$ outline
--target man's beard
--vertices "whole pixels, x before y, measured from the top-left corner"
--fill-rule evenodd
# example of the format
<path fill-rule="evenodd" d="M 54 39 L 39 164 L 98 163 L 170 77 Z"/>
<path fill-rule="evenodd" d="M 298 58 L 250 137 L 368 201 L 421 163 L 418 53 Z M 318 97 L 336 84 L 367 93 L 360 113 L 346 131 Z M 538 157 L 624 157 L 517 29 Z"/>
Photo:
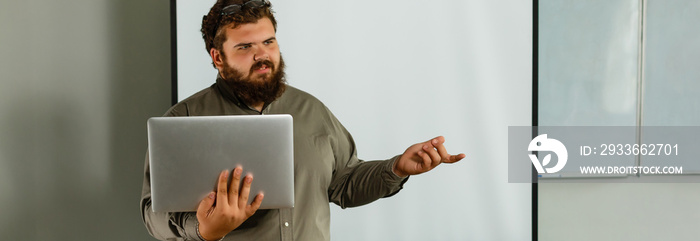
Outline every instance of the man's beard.
<path fill-rule="evenodd" d="M 241 101 L 249 105 L 261 103 L 266 104 L 270 103 L 282 95 L 286 88 L 286 83 L 284 69 L 284 61 L 280 55 L 279 67 L 275 67 L 272 61 L 266 59 L 255 62 L 249 71 L 248 77 L 244 78 L 242 73 L 231 67 L 224 61 L 222 70 L 224 81 Z M 270 68 L 270 72 L 262 76 L 257 76 L 259 79 L 252 79 L 255 70 L 261 67 L 263 64 Z"/>

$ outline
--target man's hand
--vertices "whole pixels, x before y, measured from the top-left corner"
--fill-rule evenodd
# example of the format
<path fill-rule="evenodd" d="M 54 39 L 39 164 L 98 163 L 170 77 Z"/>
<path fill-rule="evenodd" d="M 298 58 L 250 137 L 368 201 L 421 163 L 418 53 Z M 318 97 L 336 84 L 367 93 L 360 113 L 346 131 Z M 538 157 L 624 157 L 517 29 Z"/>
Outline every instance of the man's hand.
<path fill-rule="evenodd" d="M 450 155 L 443 145 L 445 141 L 444 137 L 440 136 L 437 137 L 425 142 L 415 144 L 406 149 L 402 156 L 395 163 L 393 169 L 394 173 L 401 177 L 412 175 L 420 174 L 431 170 L 441 163 L 453 163 L 463 159 L 466 155 L 462 153 L 458 155 Z"/>
<path fill-rule="evenodd" d="M 244 177 L 243 184 L 239 193 L 239 187 L 241 179 L 242 167 L 236 167 L 233 172 L 233 177 L 230 185 L 227 189 L 228 177 L 228 170 L 224 170 L 220 175 L 218 181 L 217 192 L 211 192 L 205 199 L 201 201 L 197 210 L 197 218 L 199 222 L 199 232 L 203 239 L 210 240 L 216 240 L 220 239 L 243 223 L 247 219 L 254 214 L 260 206 L 263 199 L 263 193 L 258 194 L 250 205 L 247 204 L 249 196 L 250 188 L 253 177 L 249 176 Z"/>

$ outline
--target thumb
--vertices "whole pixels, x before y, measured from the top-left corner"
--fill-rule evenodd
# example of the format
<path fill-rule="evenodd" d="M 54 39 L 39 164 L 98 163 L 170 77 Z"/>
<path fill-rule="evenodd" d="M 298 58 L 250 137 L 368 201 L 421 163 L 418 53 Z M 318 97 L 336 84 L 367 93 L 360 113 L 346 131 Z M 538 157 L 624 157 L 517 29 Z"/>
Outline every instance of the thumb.
<path fill-rule="evenodd" d="M 214 204 L 216 195 L 215 192 L 210 192 L 199 204 L 198 208 L 197 209 L 197 217 L 200 221 L 201 220 L 207 217 L 210 211 Z"/>

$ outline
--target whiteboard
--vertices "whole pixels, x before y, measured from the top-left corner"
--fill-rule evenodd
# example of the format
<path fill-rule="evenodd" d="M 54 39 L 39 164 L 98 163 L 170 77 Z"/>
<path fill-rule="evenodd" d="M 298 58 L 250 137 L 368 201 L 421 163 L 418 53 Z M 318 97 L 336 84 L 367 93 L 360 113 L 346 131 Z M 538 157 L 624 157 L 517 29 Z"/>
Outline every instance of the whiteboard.
<path fill-rule="evenodd" d="M 538 126 L 633 126 L 637 124 L 638 83 L 640 34 L 639 29 L 641 8 L 638 0 L 607 1 L 550 0 L 539 2 L 538 77 Z M 613 165 L 628 166 L 635 166 L 635 156 L 619 157 Z M 636 143 L 636 133 L 630 134 L 613 139 L 621 143 Z M 579 165 L 568 165 L 559 172 L 563 175 L 580 173 Z M 608 159 L 589 159 L 587 165 L 596 166 L 612 165 Z"/>
<path fill-rule="evenodd" d="M 448 150 L 467 153 L 467 158 L 458 164 L 441 166 L 429 173 L 412 177 L 397 195 L 361 207 L 342 210 L 331 203 L 331 239 L 339 240 L 531 240 L 531 184 L 508 184 L 507 179 L 507 126 L 531 125 L 532 73 L 532 2 L 519 0 L 483 1 L 339 1 L 299 0 L 295 1 L 272 1 L 278 24 L 277 38 L 287 69 L 288 83 L 317 97 L 328 106 L 354 137 L 360 158 L 367 160 L 385 159 L 401 153 L 410 145 L 440 135 L 446 136 Z M 207 54 L 199 31 L 202 17 L 215 1 L 177 0 L 177 93 L 180 100 L 214 83 L 216 73 Z"/>

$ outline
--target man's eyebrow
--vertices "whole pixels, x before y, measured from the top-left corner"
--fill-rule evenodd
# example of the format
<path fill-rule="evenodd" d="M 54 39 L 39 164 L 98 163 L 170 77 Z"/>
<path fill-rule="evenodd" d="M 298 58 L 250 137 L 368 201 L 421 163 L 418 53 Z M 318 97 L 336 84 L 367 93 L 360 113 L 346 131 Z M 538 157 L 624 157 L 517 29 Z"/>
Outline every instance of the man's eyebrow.
<path fill-rule="evenodd" d="M 237 44 L 233 47 L 247 46 L 252 45 L 252 43 L 240 43 L 238 44 Z"/>
<path fill-rule="evenodd" d="M 247 46 L 249 46 L 253 44 L 254 43 L 240 43 L 235 45 L 234 47 Z M 276 40 L 276 37 L 271 37 L 267 39 L 262 42 L 272 41 L 270 40 Z"/>

